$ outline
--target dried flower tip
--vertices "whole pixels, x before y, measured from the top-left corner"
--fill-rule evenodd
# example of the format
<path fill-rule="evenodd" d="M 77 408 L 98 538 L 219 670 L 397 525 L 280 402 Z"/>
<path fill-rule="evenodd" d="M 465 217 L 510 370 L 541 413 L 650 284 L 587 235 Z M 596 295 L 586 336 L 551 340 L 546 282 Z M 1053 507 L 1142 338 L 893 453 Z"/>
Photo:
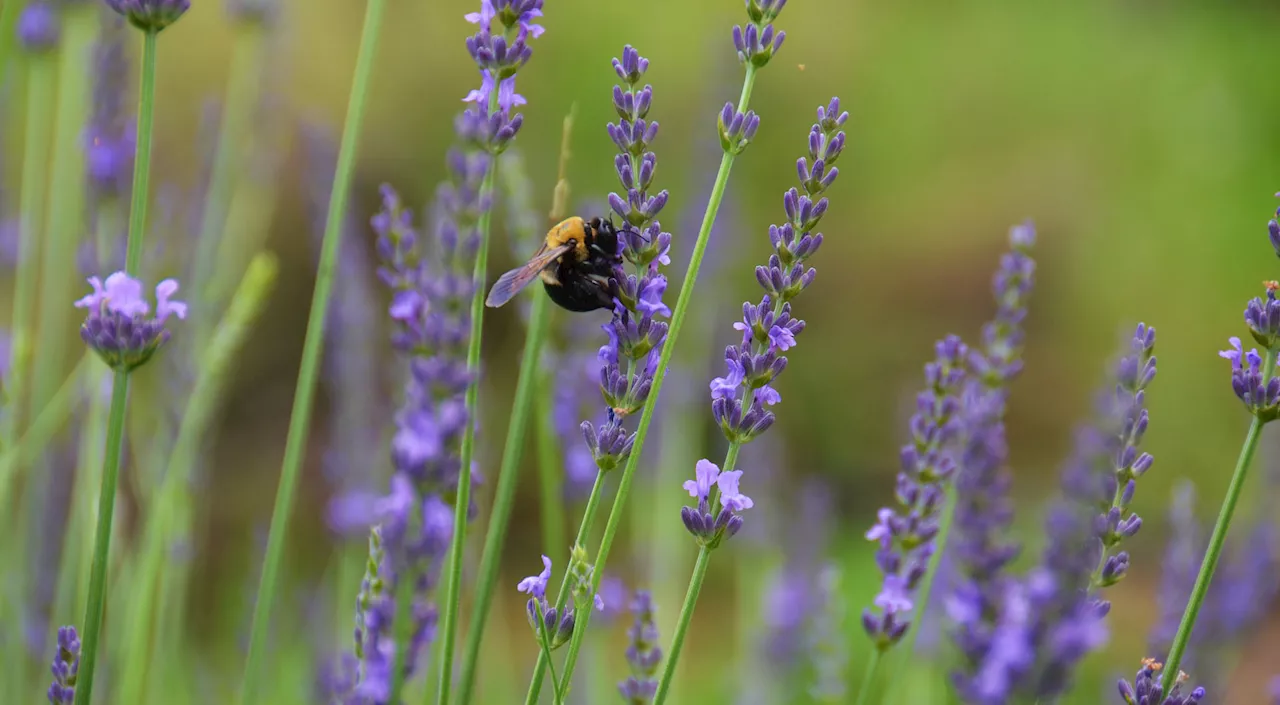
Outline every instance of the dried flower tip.
<path fill-rule="evenodd" d="M 105 0 L 106 4 L 117 13 L 126 17 L 131 24 L 145 32 L 152 33 L 160 32 L 178 20 L 190 7 L 190 0 Z"/>

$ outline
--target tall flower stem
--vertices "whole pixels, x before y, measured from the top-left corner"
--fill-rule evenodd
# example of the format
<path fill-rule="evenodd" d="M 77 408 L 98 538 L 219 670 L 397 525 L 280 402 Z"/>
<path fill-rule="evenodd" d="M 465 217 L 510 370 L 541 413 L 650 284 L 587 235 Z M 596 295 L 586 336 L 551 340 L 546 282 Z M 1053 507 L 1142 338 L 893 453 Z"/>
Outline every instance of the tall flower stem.
<path fill-rule="evenodd" d="M 67 333 L 75 329 L 70 296 L 76 275 L 75 253 L 84 229 L 86 194 L 84 132 L 91 112 L 93 49 L 99 26 L 101 8 L 95 3 L 78 2 L 66 5 L 61 12 L 63 32 L 59 56 L 57 111 L 53 119 L 53 146 L 50 154 L 49 191 L 45 232 L 41 233 L 42 251 L 39 288 L 40 326 L 33 350 L 41 351 L 33 361 L 30 401 L 31 413 L 43 406 L 55 392 L 66 374 L 66 351 L 75 349 L 68 345 Z M 140 101 L 139 110 L 150 109 L 151 102 Z M 139 142 L 144 133 L 139 123 Z"/>
<path fill-rule="evenodd" d="M 1248 470 L 1258 445 L 1264 421 L 1255 414 L 1247 433 L 1228 488 L 1215 524 L 1197 577 L 1165 663 L 1163 674 L 1173 675 L 1161 678 L 1162 701 L 1177 682 L 1179 667 L 1201 607 L 1217 566 L 1235 509 L 1244 486 Z M 1273 376 L 1277 356 L 1275 349 L 1268 349 L 1263 364 L 1263 388 Z"/>
<path fill-rule="evenodd" d="M 655 408 L 679 334 L 684 323 L 712 228 L 736 157 L 727 151 L 722 158 L 712 189 L 689 264 L 686 270 L 654 377 L 651 390 L 643 408 L 633 448 L 624 469 L 594 565 L 591 593 L 598 591 L 610 550 L 621 524 L 632 481 L 640 460 Z M 566 684 L 571 683 L 574 664 L 573 659 L 587 630 L 590 614 L 590 610 L 583 610 L 575 627 L 563 675 Z M 746 112 L 756 75 L 755 65 L 747 63 L 742 90 L 737 107 L 738 112 Z"/>
<path fill-rule="evenodd" d="M 110 553 L 113 515 L 123 443 L 129 384 L 129 371 L 119 368 L 113 375 L 112 398 L 108 419 L 106 447 L 102 477 L 87 606 L 84 620 L 80 671 L 78 677 L 74 705 L 90 705 L 106 595 L 106 575 Z M 146 229 L 147 201 L 155 91 L 156 32 L 144 32 L 144 44 L 140 83 L 139 116 L 133 180 L 133 200 L 130 214 L 126 258 L 126 272 L 135 275 L 141 259 L 142 239 Z"/>
<path fill-rule="evenodd" d="M 28 369 L 32 357 L 35 311 L 40 244 L 44 238 L 44 212 L 48 183 L 49 147 L 52 131 L 51 115 L 55 105 L 55 57 L 44 53 L 32 56 L 29 62 L 26 129 L 20 200 L 19 250 L 13 303 L 12 326 L 13 331 L 6 416 L 4 422 L 3 447 L 9 448 L 20 431 L 26 407 L 28 390 Z"/>
<path fill-rule="evenodd" d="M 88 600 L 83 625 L 81 660 L 75 691 L 75 705 L 89 705 L 91 701 L 106 594 L 106 583 L 115 499 L 123 443 L 129 381 L 129 372 L 117 369 L 113 377 L 112 397 L 108 420 L 106 449 L 99 500 Z"/>
<path fill-rule="evenodd" d="M 673 682 L 683 645 L 709 564 L 712 549 L 704 545 L 700 548 L 682 606 L 662 675 L 654 701 L 655 705 L 662 705 Z M 742 444 L 738 442 L 730 442 L 722 467 L 728 470 L 735 467 Z M 576 653 L 571 650 L 568 663 L 572 663 Z"/>
<path fill-rule="evenodd" d="M 251 127 L 262 77 L 262 58 L 266 34 L 260 22 L 243 22 L 236 32 L 225 95 L 224 107 L 207 191 L 205 195 L 196 243 L 197 251 L 193 266 L 193 289 L 198 295 L 195 300 L 199 302 L 210 302 L 213 289 L 209 284 L 220 263 L 218 255 L 233 191 L 243 158 L 249 145 L 248 133 Z M 197 315 L 195 321 L 212 324 L 211 315 Z M 203 338 L 212 333 L 212 329 L 202 324 L 199 329 L 205 332 Z M 204 347 L 198 341 L 195 350 Z"/>
<path fill-rule="evenodd" d="M 365 111 L 365 101 L 372 73 L 386 0 L 368 0 L 333 181 L 321 251 L 279 482 L 253 616 L 248 653 L 239 698 L 240 705 L 256 705 L 260 676 L 265 666 L 265 651 L 270 619 L 278 589 L 277 581 L 284 551 L 286 535 L 310 428 L 313 399 L 318 379 L 325 328 L 341 235 L 355 163 L 358 140 Z"/>
<path fill-rule="evenodd" d="M 575 546 L 584 545 L 589 536 L 599 509 L 599 505 L 605 476 L 603 472 L 598 472 L 586 505 L 575 541 Z M 540 653 L 535 666 L 526 698 L 525 705 L 536 705 L 545 673 L 550 663 L 549 655 Z M 569 594 L 569 571 L 565 571 L 557 597 L 556 606 L 557 614 L 563 614 Z M 579 620 L 590 610 L 582 610 L 582 614 L 577 616 Z M 563 679 L 564 686 L 568 687 L 568 681 Z"/>
<path fill-rule="evenodd" d="M 518 380 L 500 466 L 494 501 L 482 555 L 462 666 L 457 702 L 466 704 L 470 699 L 485 626 L 501 559 L 502 548 L 515 498 L 518 480 L 518 470 L 524 448 L 529 413 L 542 377 L 542 350 L 549 331 L 550 316 L 549 298 L 536 291 L 532 304 Z M 559 172 L 549 220 L 554 223 L 563 218 L 567 209 L 568 191 L 567 169 L 573 116 L 571 112 L 564 120 L 559 165 Z"/>
<path fill-rule="evenodd" d="M 540 490 L 541 532 L 543 549 L 555 562 L 567 558 L 566 515 L 562 463 L 557 433 L 554 425 L 551 396 L 554 392 L 552 375 L 544 370 L 538 382 L 539 390 L 537 394 L 539 407 L 536 417 L 536 435 L 535 442 Z"/>
<path fill-rule="evenodd" d="M 487 261 L 490 242 L 490 229 L 493 207 L 482 210 L 477 223 L 478 245 L 472 279 L 474 290 L 470 310 L 470 324 L 466 368 L 473 376 L 467 388 L 465 402 L 467 423 L 463 433 L 459 456 L 459 476 L 455 504 L 455 512 L 443 612 L 443 635 L 441 650 L 437 705 L 448 705 L 451 694 L 454 650 L 457 633 L 457 622 L 461 599 L 461 574 L 467 529 L 472 477 L 471 468 L 474 451 L 478 403 L 480 357 L 485 307 Z M 480 193 L 481 202 L 491 202 L 495 189 L 498 162 L 497 155 L 491 155 Z M 493 115 L 498 110 L 498 90 L 489 94 L 488 114 Z"/>
<path fill-rule="evenodd" d="M 875 679 L 881 659 L 882 651 L 877 648 L 872 653 L 867 663 L 863 678 L 859 688 L 859 693 L 856 700 L 856 705 L 864 705 L 867 697 L 873 687 Z"/>

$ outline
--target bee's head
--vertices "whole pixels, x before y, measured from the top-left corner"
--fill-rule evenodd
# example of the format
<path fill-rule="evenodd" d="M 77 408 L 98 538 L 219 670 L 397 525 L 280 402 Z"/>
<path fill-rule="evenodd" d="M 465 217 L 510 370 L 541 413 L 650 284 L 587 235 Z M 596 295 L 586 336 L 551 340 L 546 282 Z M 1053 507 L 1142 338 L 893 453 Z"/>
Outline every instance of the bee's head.
<path fill-rule="evenodd" d="M 612 259 L 618 257 L 619 249 L 619 242 L 618 231 L 610 219 L 593 218 L 589 224 L 593 237 L 590 244 L 592 249 Z"/>

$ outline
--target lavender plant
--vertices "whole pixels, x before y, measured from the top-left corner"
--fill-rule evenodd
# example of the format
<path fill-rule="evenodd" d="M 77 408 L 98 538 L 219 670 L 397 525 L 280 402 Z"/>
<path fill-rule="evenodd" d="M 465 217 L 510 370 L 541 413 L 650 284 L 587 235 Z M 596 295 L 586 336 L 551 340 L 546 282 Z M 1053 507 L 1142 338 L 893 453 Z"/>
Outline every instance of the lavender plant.
<path fill-rule="evenodd" d="M 1185 673 L 1178 673 L 1174 683 L 1166 695 L 1162 690 L 1161 683 L 1165 678 L 1157 675 L 1163 666 L 1159 663 L 1147 658 L 1143 663 L 1132 684 L 1123 679 L 1119 681 L 1118 687 L 1121 697 L 1126 705 L 1196 705 L 1205 698 L 1206 694 L 1204 687 L 1197 687 L 1184 694 L 1182 685 L 1187 678 Z"/>
<path fill-rule="evenodd" d="M 772 385 L 787 366 L 786 352 L 796 345 L 796 336 L 804 330 L 804 322 L 792 316 L 791 301 L 816 279 L 816 270 L 806 265 L 822 244 L 823 236 L 815 231 L 829 207 L 825 193 L 840 173 L 835 164 L 845 145 L 845 134 L 841 128 L 849 116 L 840 110 L 839 101 L 834 97 L 828 106 L 817 108 L 817 122 L 809 129 L 808 154 L 796 161 L 801 190 L 792 188 L 783 195 L 783 205 L 787 220 L 780 226 L 769 226 L 769 238 L 774 250 L 766 265 L 756 266 L 756 279 L 765 293 L 758 304 L 743 303 L 743 318 L 732 327 L 742 332 L 742 341 L 724 351 L 728 373 L 711 381 L 712 413 L 729 443 L 722 471 L 708 460 L 698 461 L 694 479 L 683 486 L 698 502 L 696 508 L 684 507 L 681 518 L 700 548 L 655 702 L 664 702 L 713 550 L 742 527 L 740 512 L 753 506 L 755 501 L 738 490 L 742 470 L 734 470 L 741 447 L 767 430 L 776 419 L 769 408 L 782 400 Z M 758 121 L 751 115 L 740 128 L 745 141 L 754 134 Z M 722 141 L 735 132 L 732 125 L 726 129 L 722 114 Z M 738 150 L 747 143 L 740 140 Z"/>
<path fill-rule="evenodd" d="M 658 668 L 662 661 L 663 653 L 657 642 L 659 637 L 655 615 L 656 609 L 649 591 L 639 590 L 634 595 L 630 607 L 635 619 L 628 631 L 629 643 L 625 656 L 631 672 L 627 678 L 618 684 L 618 689 L 624 701 L 629 705 L 645 705 L 653 701 L 658 687 Z"/>
<path fill-rule="evenodd" d="M 57 647 L 51 668 L 53 680 L 47 692 L 47 698 L 51 705 L 71 705 L 74 701 L 80 663 L 81 643 L 75 627 L 65 626 L 58 629 Z"/>
<path fill-rule="evenodd" d="M 643 392 L 640 420 L 634 434 L 627 434 L 611 416 L 604 425 L 605 434 L 590 426 L 583 430 L 602 470 L 610 463 L 626 462 L 597 556 L 592 591 L 596 591 L 615 538 L 659 394 L 697 279 L 698 272 L 734 160 L 751 141 L 746 129 L 758 123 L 748 106 L 757 71 L 769 63 L 784 41 L 784 33 L 773 29 L 772 24 L 785 5 L 785 0 L 746 0 L 748 19 L 745 29 L 734 27 L 735 49 L 745 72 L 741 96 L 726 125 L 723 110 L 719 126 L 724 152 L 669 326 L 660 337 L 656 325 L 642 331 L 638 324 L 667 308 L 659 301 L 665 289 L 665 280 L 660 290 L 652 277 L 646 282 L 616 278 L 617 302 L 627 309 L 627 300 L 635 301 L 635 330 L 626 342 L 642 344 L 627 351 L 638 358 L 644 347 L 661 344 L 654 368 L 648 362 L 643 369 L 647 384 L 634 388 L 629 380 L 602 370 L 602 388 L 607 402 L 621 393 L 634 399 Z M 645 147 L 656 135 L 657 123 L 641 121 L 650 108 L 651 90 L 635 90 L 649 63 L 637 54 L 625 52 L 621 60 L 615 59 L 614 70 L 630 89 L 615 91 L 615 108 L 622 121 L 609 128 L 610 136 L 625 154 L 614 160 L 621 180 L 628 193 L 625 200 L 615 193 L 610 199 L 611 207 L 625 206 L 623 248 L 638 251 L 626 258 L 638 267 L 658 261 L 670 245 L 662 242 L 660 229 L 652 230 L 648 243 L 636 243 L 641 226 L 654 217 L 666 200 L 645 194 L 656 160 L 644 160 Z M 612 324 L 605 330 L 611 341 L 602 350 L 602 360 L 616 359 L 623 349 L 621 335 L 629 326 L 615 305 L 623 330 Z M 566 659 L 565 680 L 570 681 L 587 619 L 583 619 Z M 539 695 L 546 661 L 538 660 L 526 699 L 526 705 L 533 705 Z M 579 538 L 586 537 L 593 522 L 599 493 L 593 490 L 580 525 Z"/>
<path fill-rule="evenodd" d="M 1280 351 L 1280 302 L 1276 298 L 1277 282 L 1264 282 L 1265 295 L 1248 301 L 1244 314 L 1245 322 L 1254 340 L 1266 350 L 1261 356 L 1254 348 L 1246 352 L 1237 338 L 1230 338 L 1231 348 L 1218 354 L 1230 362 L 1232 389 L 1253 417 L 1242 448 L 1179 627 L 1171 645 L 1165 673 L 1177 673 L 1218 562 L 1263 426 L 1280 415 L 1280 381 L 1274 377 L 1277 355 Z M 1280 222 L 1273 218 L 1268 224 L 1269 240 L 1280 256 L 1276 243 L 1280 241 Z M 1175 686 L 1163 677 L 1160 682 L 1162 698 L 1171 695 Z"/>

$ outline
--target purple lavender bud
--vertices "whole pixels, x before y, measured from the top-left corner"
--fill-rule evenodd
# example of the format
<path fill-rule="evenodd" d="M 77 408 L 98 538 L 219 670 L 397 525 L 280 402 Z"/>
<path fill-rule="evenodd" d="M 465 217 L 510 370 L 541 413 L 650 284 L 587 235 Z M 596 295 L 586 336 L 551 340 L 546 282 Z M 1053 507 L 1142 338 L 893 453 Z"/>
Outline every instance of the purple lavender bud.
<path fill-rule="evenodd" d="M 165 323 L 171 314 L 182 320 L 187 314 L 186 304 L 169 298 L 178 291 L 178 283 L 172 279 L 163 280 L 156 288 L 156 308 L 154 316 L 150 316 L 150 305 L 143 295 L 142 283 L 123 272 L 116 272 L 103 281 L 95 276 L 88 280 L 95 291 L 75 302 L 75 307 L 89 310 L 81 329 L 81 337 L 111 368 L 130 371 L 146 363 L 169 338 Z"/>
<path fill-rule="evenodd" d="M 1280 256 L 1280 223 L 1274 218 L 1268 222 L 1268 227 L 1269 239 L 1278 256 Z M 1277 218 L 1280 218 L 1280 208 L 1277 211 Z"/>
<path fill-rule="evenodd" d="M 51 705 L 73 705 L 80 658 L 81 643 L 74 626 L 65 626 L 58 629 L 57 647 L 51 668 L 53 680 L 47 692 L 47 697 Z"/>
<path fill-rule="evenodd" d="M 1219 356 L 1229 361 L 1232 366 L 1232 389 L 1248 410 L 1264 422 L 1268 422 L 1280 416 L 1280 378 L 1265 379 L 1275 370 L 1262 370 L 1263 359 L 1255 349 L 1244 351 L 1239 338 L 1231 337 L 1229 341 L 1232 349 L 1219 352 Z"/>
<path fill-rule="evenodd" d="M 113 10 L 127 19 L 132 25 L 145 32 L 152 33 L 160 32 L 178 20 L 190 7 L 190 0 L 105 0 L 106 4 Z"/>
<path fill-rule="evenodd" d="M 718 131 L 722 148 L 727 153 L 735 155 L 742 153 L 754 137 L 759 127 L 759 118 L 752 110 L 744 114 L 735 109 L 732 103 L 726 103 L 718 119 Z"/>
<path fill-rule="evenodd" d="M 1244 315 L 1246 323 L 1250 329 L 1252 335 L 1259 345 L 1269 349 L 1274 349 L 1280 346 L 1280 302 L 1276 298 L 1276 289 L 1280 287 L 1280 283 L 1267 281 L 1265 298 L 1254 298 L 1247 305 Z"/>
<path fill-rule="evenodd" d="M 621 59 L 615 58 L 612 63 L 615 71 L 620 80 L 632 87 L 639 83 L 649 65 L 649 61 L 641 56 L 631 45 L 625 45 L 623 50 Z"/>
<path fill-rule="evenodd" d="M 60 27 L 57 13 L 49 2 L 38 1 L 29 4 L 21 10 L 17 21 L 16 30 L 20 44 L 27 51 L 33 53 L 45 52 L 55 47 L 59 39 Z"/>

